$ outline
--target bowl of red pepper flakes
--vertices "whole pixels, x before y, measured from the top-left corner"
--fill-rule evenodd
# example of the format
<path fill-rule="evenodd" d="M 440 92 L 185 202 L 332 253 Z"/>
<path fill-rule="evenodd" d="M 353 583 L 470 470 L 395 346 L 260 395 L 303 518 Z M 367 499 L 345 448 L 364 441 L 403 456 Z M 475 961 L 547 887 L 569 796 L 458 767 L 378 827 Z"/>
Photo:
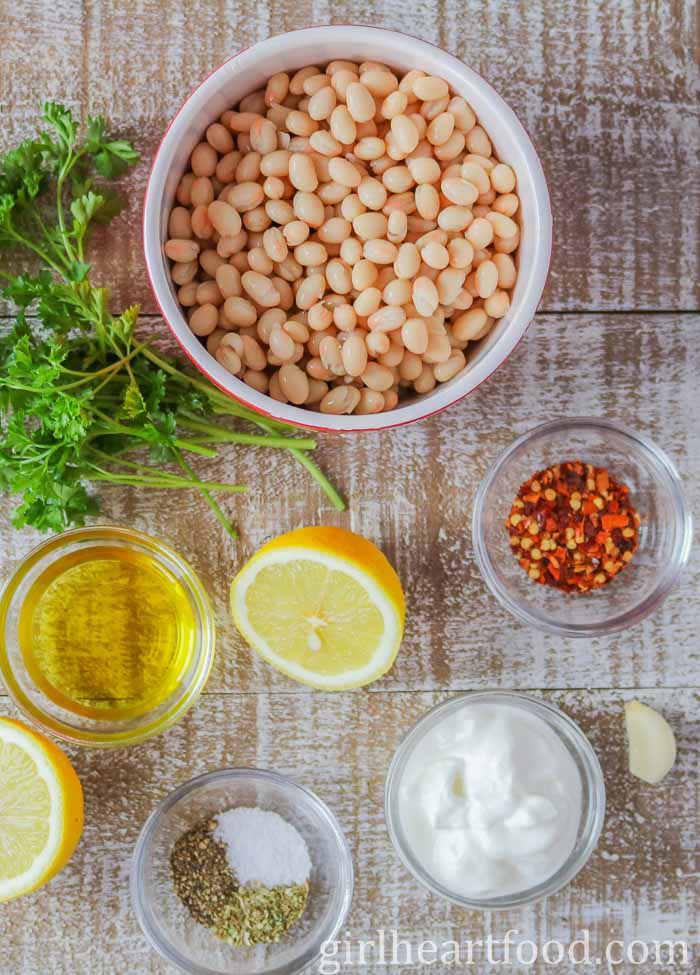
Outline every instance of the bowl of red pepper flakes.
<path fill-rule="evenodd" d="M 589 637 L 614 632 L 636 624 L 660 606 L 678 581 L 689 556 L 693 525 L 677 470 L 668 456 L 645 436 L 606 419 L 581 417 L 550 421 L 522 435 L 503 451 L 486 473 L 475 498 L 472 525 L 475 557 L 487 584 L 500 603 L 518 619 L 541 630 L 564 636 Z"/>
<path fill-rule="evenodd" d="M 615 479 L 607 470 L 579 460 L 563 462 L 538 472 L 521 485 L 505 524 L 513 551 L 520 565 L 534 582 L 574 593 L 585 593 L 608 584 L 631 560 L 638 546 L 639 515 L 630 500 L 628 487 Z"/>

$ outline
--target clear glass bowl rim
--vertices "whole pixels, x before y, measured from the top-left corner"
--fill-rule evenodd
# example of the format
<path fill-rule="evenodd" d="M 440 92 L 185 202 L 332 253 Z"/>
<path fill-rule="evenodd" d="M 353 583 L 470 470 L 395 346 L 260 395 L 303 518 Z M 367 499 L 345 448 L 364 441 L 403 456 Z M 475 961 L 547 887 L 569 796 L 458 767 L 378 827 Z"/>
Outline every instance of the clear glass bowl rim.
<path fill-rule="evenodd" d="M 176 550 L 159 538 L 129 527 L 108 523 L 100 523 L 73 528 L 44 538 L 20 559 L 0 588 L 0 685 L 4 684 L 13 702 L 24 716 L 39 729 L 73 745 L 105 749 L 127 747 L 147 740 L 173 726 L 193 705 L 201 693 L 208 679 L 214 659 L 216 634 L 213 608 L 203 583 L 189 562 Z M 102 735 L 98 733 L 86 735 L 50 715 L 38 703 L 25 701 L 25 695 L 16 685 L 16 680 L 5 644 L 4 631 L 7 616 L 14 595 L 28 571 L 43 552 L 52 552 L 56 559 L 64 546 L 82 538 L 98 542 L 104 532 L 114 532 L 126 541 L 145 546 L 155 554 L 162 551 L 174 561 L 183 573 L 182 583 L 189 591 L 197 605 L 201 644 L 201 656 L 191 682 L 180 702 L 169 710 L 162 719 L 129 732 Z"/>
<path fill-rule="evenodd" d="M 472 520 L 473 545 L 475 558 L 487 586 L 503 607 L 519 620 L 541 631 L 567 637 L 587 637 L 600 636 L 620 631 L 641 621 L 659 607 L 675 586 L 689 558 L 692 541 L 692 518 L 686 502 L 679 473 L 669 456 L 650 439 L 619 423 L 600 417 L 581 416 L 548 421 L 533 428 L 518 437 L 498 455 L 484 476 L 477 490 L 474 502 Z M 657 587 L 643 602 L 629 610 L 597 623 L 569 623 L 546 620 L 531 612 L 523 601 L 513 598 L 499 582 L 484 539 L 484 509 L 488 491 L 506 463 L 519 448 L 546 433 L 560 433 L 569 429 L 588 428 L 611 430 L 632 442 L 637 450 L 642 450 L 667 477 L 669 490 L 674 503 L 677 532 L 680 540 L 676 547 L 673 566 Z"/>
<path fill-rule="evenodd" d="M 352 856 L 345 834 L 332 811 L 316 794 L 290 777 L 277 772 L 255 768 L 240 768 L 230 767 L 198 775 L 175 788 L 153 810 L 142 827 L 132 857 L 130 875 L 130 889 L 133 908 L 140 926 L 149 943 L 161 956 L 189 975 L 221 975 L 220 971 L 190 962 L 168 942 L 160 938 L 150 921 L 150 912 L 143 896 L 142 876 L 147 842 L 160 821 L 178 801 L 211 782 L 241 779 L 265 781 L 279 786 L 284 790 L 301 793 L 309 800 L 329 826 L 337 844 L 341 860 L 341 872 L 345 878 L 345 887 L 339 911 L 329 936 L 315 947 L 311 947 L 297 960 L 266 970 L 266 975 L 296 975 L 320 956 L 323 943 L 335 939 L 349 912 L 354 890 L 354 872 Z"/>
<path fill-rule="evenodd" d="M 419 718 L 401 739 L 393 755 L 385 781 L 385 820 L 392 844 L 402 862 L 418 881 L 433 893 L 464 908 L 475 910 L 499 911 L 528 905 L 557 892 L 569 883 L 585 865 L 597 845 L 604 822 L 606 807 L 606 795 L 604 778 L 601 766 L 593 747 L 577 723 L 558 707 L 532 695 L 508 690 L 466 691 L 435 705 Z M 411 852 L 408 844 L 402 838 L 397 802 L 400 777 L 413 749 L 427 732 L 448 714 L 465 704 L 488 703 L 511 703 L 568 730 L 577 744 L 579 757 L 587 773 L 586 779 L 591 798 L 592 815 L 589 815 L 589 827 L 580 851 L 574 855 L 548 880 L 536 886 L 511 895 L 480 899 L 464 897 L 450 890 L 430 875 Z"/>

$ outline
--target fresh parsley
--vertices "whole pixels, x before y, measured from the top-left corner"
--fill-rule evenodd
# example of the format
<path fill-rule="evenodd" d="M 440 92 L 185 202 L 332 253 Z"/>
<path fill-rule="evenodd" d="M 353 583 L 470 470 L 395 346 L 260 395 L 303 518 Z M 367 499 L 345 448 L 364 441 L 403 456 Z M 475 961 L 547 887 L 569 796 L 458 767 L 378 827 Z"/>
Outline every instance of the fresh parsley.
<path fill-rule="evenodd" d="M 263 418 L 241 406 L 175 360 L 162 355 L 135 336 L 140 307 L 132 305 L 117 315 L 110 311 L 108 289 L 93 283 L 86 249 L 94 223 L 108 223 L 121 208 L 116 194 L 95 180 L 117 178 L 139 158 L 130 143 L 109 137 L 104 118 L 89 118 L 82 137 L 69 109 L 48 101 L 41 116 L 49 128 L 0 156 L 0 257 L 30 253 L 38 270 L 13 275 L 4 263 L 0 267 L 4 296 L 16 306 L 16 317 L 0 341 L 0 491 L 22 496 L 13 517 L 13 524 L 58 532 L 99 511 L 92 485 L 101 482 L 167 489 L 197 489 L 226 530 L 235 537 L 234 529 L 213 496 L 214 492 L 244 492 L 244 486 L 201 480 L 189 461 L 198 456 L 212 458 L 227 443 L 288 450 L 307 468 L 339 510 L 345 508 L 342 499 L 308 455 L 316 441 L 291 435 L 293 428 Z M 230 428 L 230 417 L 254 425 L 255 433 Z"/>

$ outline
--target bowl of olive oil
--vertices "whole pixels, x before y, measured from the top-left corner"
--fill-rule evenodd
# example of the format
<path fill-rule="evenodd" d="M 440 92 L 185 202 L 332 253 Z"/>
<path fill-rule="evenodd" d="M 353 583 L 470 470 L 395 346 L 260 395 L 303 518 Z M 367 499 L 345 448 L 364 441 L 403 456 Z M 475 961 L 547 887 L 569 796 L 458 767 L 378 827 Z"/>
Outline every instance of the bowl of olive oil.
<path fill-rule="evenodd" d="M 34 723 L 68 741 L 97 746 L 121 746 L 141 741 L 171 726 L 193 703 L 207 680 L 214 654 L 215 630 L 212 608 L 202 584 L 188 563 L 166 544 L 135 530 L 110 526 L 97 526 L 69 531 L 47 540 L 28 554 L 8 582 L 0 600 L 0 671 L 17 705 Z"/>

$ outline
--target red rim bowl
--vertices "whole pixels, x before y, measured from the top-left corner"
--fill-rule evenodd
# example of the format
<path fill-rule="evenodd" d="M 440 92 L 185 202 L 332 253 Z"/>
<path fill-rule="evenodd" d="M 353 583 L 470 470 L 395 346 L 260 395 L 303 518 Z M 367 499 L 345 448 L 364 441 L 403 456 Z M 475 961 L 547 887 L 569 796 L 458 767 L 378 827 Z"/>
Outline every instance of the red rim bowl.
<path fill-rule="evenodd" d="M 268 38 L 233 56 L 217 69 L 188 97 L 167 129 L 153 161 L 144 200 L 143 237 L 146 265 L 155 300 L 174 336 L 193 364 L 221 390 L 260 414 L 303 427 L 338 432 L 385 429 L 424 419 L 463 398 L 485 381 L 511 353 L 531 323 L 548 276 L 552 242 L 552 217 L 548 190 L 542 166 L 528 135 L 510 107 L 485 80 L 461 61 L 430 43 L 393 31 L 373 27 L 345 26 L 309 27 Z M 264 85 L 271 75 L 282 70 L 293 71 L 308 64 L 321 64 L 338 58 L 362 61 L 375 59 L 403 71 L 417 67 L 446 79 L 454 92 L 468 100 L 491 139 L 498 156 L 515 170 L 520 201 L 521 239 L 518 251 L 518 275 L 510 309 L 475 349 L 464 371 L 428 393 L 402 401 L 394 410 L 372 415 L 329 415 L 278 402 L 248 386 L 221 366 L 190 330 L 176 296 L 164 250 L 169 212 L 173 206 L 177 185 L 188 164 L 191 151 L 201 139 L 207 126 L 244 96 Z"/>

